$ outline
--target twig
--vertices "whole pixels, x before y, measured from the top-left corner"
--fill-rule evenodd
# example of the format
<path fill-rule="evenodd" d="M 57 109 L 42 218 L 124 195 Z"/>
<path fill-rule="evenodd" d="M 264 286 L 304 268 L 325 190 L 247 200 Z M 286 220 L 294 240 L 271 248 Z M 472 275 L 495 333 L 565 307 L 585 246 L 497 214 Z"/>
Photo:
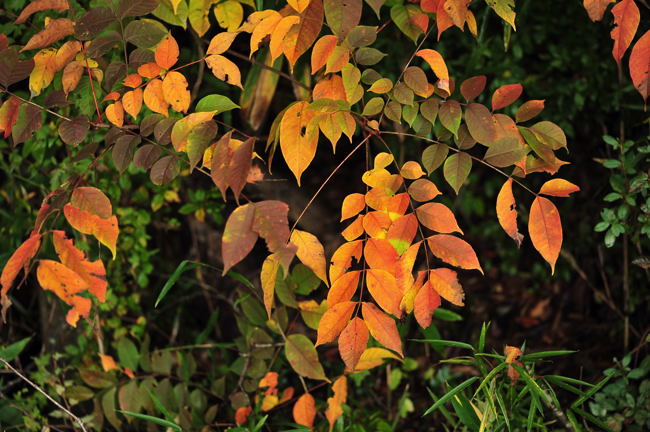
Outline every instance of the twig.
<path fill-rule="evenodd" d="M 310 87 L 299 81 L 290 75 L 285 73 L 280 70 L 267 65 L 238 52 L 232 50 L 228 50 L 227 53 L 235 57 L 242 59 L 258 66 L 264 69 L 268 70 L 275 73 L 284 78 L 290 81 L 294 84 L 308 91 L 312 91 Z"/>
<path fill-rule="evenodd" d="M 9 369 L 15 374 L 28 384 L 46 397 L 50 401 L 69 416 L 76 422 L 78 423 L 82 431 L 87 432 L 87 431 L 82 420 L 70 411 L 64 407 L 58 402 L 54 399 L 41 388 L 36 384 L 23 375 L 17 370 L 7 361 L 3 358 L 0 357 L 0 361 Z"/>

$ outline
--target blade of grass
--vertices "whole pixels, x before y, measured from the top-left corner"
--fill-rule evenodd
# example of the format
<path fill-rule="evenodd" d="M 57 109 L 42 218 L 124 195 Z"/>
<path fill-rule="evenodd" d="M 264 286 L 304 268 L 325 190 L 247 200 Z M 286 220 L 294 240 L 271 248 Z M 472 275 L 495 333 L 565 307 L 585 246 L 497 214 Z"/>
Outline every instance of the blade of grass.
<path fill-rule="evenodd" d="M 174 423 L 167 420 L 152 416 L 133 412 L 122 410 L 114 410 L 126 415 L 132 416 L 132 417 L 153 423 L 157 424 L 161 426 L 169 428 L 175 431 L 181 432 L 182 430 L 180 426 Z"/>
<path fill-rule="evenodd" d="M 445 403 L 456 394 L 464 389 L 479 379 L 478 377 L 473 377 L 468 379 L 454 388 L 448 392 L 437 401 L 428 409 L 424 412 L 423 417 L 434 411 L 439 407 Z"/>

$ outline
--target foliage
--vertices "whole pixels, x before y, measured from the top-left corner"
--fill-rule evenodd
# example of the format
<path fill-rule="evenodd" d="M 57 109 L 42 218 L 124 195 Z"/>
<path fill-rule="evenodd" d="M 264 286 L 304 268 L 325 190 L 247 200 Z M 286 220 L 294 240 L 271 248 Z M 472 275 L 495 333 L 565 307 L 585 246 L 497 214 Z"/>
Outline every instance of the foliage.
<path fill-rule="evenodd" d="M 36 0 L 21 10 L 11 31 L 0 36 L 0 85 L 5 96 L 0 109 L 0 130 L 12 155 L 20 145 L 24 150 L 8 171 L 27 155 L 32 165 L 52 172 L 28 237 L 8 257 L 0 278 L 3 322 L 17 288 L 34 272 L 38 285 L 66 303 L 66 321 L 86 334 L 58 361 L 64 365 L 49 373 L 43 356 L 36 383 L 53 388 L 73 406 L 93 407 L 83 420 L 96 429 L 140 422 L 198 430 L 217 423 L 219 404 L 227 398 L 234 413 L 219 418 L 260 431 L 269 419 L 265 413 L 291 404 L 294 425 L 323 428 L 314 418 L 322 411 L 332 431 L 346 408 L 349 381 L 357 374 L 405 358 L 399 320 L 413 320 L 428 330 L 443 300 L 457 306 L 465 305 L 458 270 L 484 270 L 450 204 L 479 165 L 493 171 L 504 180 L 494 205 L 499 224 L 518 247 L 525 240 L 518 227 L 518 209 L 528 208 L 527 230 L 532 244 L 554 271 L 563 243 L 562 223 L 554 200 L 580 191 L 577 185 L 561 178 L 528 181 L 543 173 L 554 175 L 567 163 L 557 156 L 567 148 L 567 138 L 557 123 L 538 119 L 546 103 L 536 98 L 516 105 L 525 88 L 511 81 L 486 92 L 488 78 L 483 74 L 455 82 L 442 49 L 430 49 L 434 35 L 443 40 L 453 26 L 478 38 L 477 12 L 494 13 L 503 20 L 506 35 L 516 29 L 514 1 L 423 0 L 419 2 L 383 1 L 295 0 L 265 10 L 265 2 L 186 0 L 123 0 L 118 3 L 95 1 L 83 5 L 63 0 Z M 138 294 L 124 300 L 119 274 L 127 261 L 137 270 L 137 285 L 146 290 L 153 267 L 147 245 L 148 211 L 179 200 L 179 190 L 185 201 L 177 212 L 219 225 L 224 221 L 220 263 L 194 263 L 200 281 L 204 266 L 240 281 L 235 300 L 230 303 L 240 335 L 231 343 L 204 343 L 220 318 L 218 309 L 211 312 L 209 324 L 192 345 L 151 349 L 140 318 L 127 330 L 118 320 L 127 311 L 138 315 Z M 328 259 L 322 241 L 299 225 L 309 206 L 345 162 L 365 151 L 365 168 L 356 170 L 361 189 L 340 199 L 343 242 Z M 278 199 L 254 200 L 247 189 L 271 173 L 272 163 L 279 155 L 300 186 L 318 176 L 312 162 L 327 142 L 347 153 L 297 217 Z M 521 373 L 525 399 L 515 400 L 528 408 L 527 429 L 544 421 L 541 400 L 558 408 L 557 398 L 541 391 L 529 363 L 517 367 L 512 349 L 504 358 L 511 375 Z M 635 36 L 641 18 L 634 0 L 623 0 L 614 5 L 613 56 L 619 67 Z M 632 47 L 629 66 L 632 83 L 646 101 L 648 94 L 648 33 Z M 379 48 L 387 25 L 410 50 L 401 63 L 378 70 L 389 59 Z M 252 283 L 236 271 L 262 237 L 269 252 Z M 461 406 L 460 422 L 476 420 L 457 387 L 445 396 Z M 298 374 L 302 391 L 277 379 L 292 379 L 270 370 L 278 365 Z M 184 260 L 154 302 L 158 307 L 186 268 Z M 481 410 L 484 424 L 495 422 L 501 414 L 486 400 Z M 341 360 L 324 361 L 321 346 L 337 343 Z M 276 91 L 280 76 L 292 84 L 295 102 Z M 629 206 L 637 193 L 645 199 L 645 188 L 616 190 Z M 179 184 L 199 175 L 214 183 L 185 190 Z M 603 18 L 603 3 L 584 2 L 592 19 Z M 237 205 L 226 217 L 216 199 L 232 197 Z M 181 48 L 186 36 L 196 38 L 198 57 Z M 44 400 L 35 405 L 30 427 L 43 418 Z M 533 197 L 528 207 L 513 193 L 513 185 Z M 403 418 L 409 410 L 405 390 L 396 419 Z M 406 142 L 413 144 L 414 158 L 395 149 Z M 327 390 L 322 402 L 311 395 L 322 385 Z M 143 204 L 140 209 L 115 205 L 123 200 Z M 328 287 L 325 300 L 315 295 L 321 283 Z M 267 125 L 266 114 L 277 104 L 276 117 Z M 637 175 L 626 160 L 621 175 Z M 60 141 L 42 129 L 48 120 Z M 607 219 L 612 232 L 622 232 L 618 222 Z M 236 61 L 248 59 L 252 65 L 243 71 Z M 238 109 L 244 126 L 237 125 L 232 113 Z M 489 375 L 480 357 L 475 364 Z M 104 343 L 102 331 L 110 333 L 110 343 Z M 24 31 L 28 19 L 36 30 Z M 245 45 L 247 54 L 234 50 Z M 102 255 L 105 247 L 113 261 Z"/>

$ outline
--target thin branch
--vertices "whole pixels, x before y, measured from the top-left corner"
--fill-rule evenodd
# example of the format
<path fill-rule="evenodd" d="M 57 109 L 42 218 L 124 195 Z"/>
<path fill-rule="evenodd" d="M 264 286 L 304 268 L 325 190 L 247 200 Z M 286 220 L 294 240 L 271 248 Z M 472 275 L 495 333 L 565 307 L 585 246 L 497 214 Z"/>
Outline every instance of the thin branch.
<path fill-rule="evenodd" d="M 58 402 L 54 399 L 41 388 L 36 384 L 23 375 L 17 370 L 7 361 L 3 358 L 0 357 L 0 361 L 9 369 L 15 374 L 32 387 L 36 390 L 42 394 L 50 401 L 74 420 L 78 424 L 82 431 L 87 432 L 87 431 L 82 420 L 70 411 L 64 407 Z"/>
<path fill-rule="evenodd" d="M 235 57 L 242 59 L 269 71 L 273 72 L 286 79 L 290 81 L 294 84 L 308 91 L 312 91 L 310 87 L 299 81 L 290 75 L 285 73 L 278 69 L 269 66 L 254 59 L 250 58 L 245 55 L 238 52 L 232 50 L 228 50 L 227 53 Z"/>
<path fill-rule="evenodd" d="M 464 153 L 466 154 L 472 159 L 479 163 L 488 167 L 505 177 L 512 180 L 521 187 L 533 195 L 538 197 L 538 194 L 533 191 L 528 187 L 524 184 L 512 176 L 506 173 L 502 170 L 488 163 L 482 159 L 465 152 Z M 378 131 L 379 134 L 387 134 L 394 135 L 411 137 L 423 140 L 429 142 L 440 144 L 446 144 L 436 140 L 414 134 L 404 132 L 382 131 Z M 450 146 L 448 146 L 450 150 L 454 151 L 458 153 L 462 152 L 461 150 Z"/>

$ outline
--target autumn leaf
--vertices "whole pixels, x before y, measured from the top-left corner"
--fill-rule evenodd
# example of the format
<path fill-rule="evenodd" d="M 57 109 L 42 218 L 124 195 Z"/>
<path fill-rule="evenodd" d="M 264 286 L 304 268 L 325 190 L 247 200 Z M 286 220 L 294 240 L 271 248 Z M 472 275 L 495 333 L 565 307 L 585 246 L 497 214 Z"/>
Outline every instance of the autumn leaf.
<path fill-rule="evenodd" d="M 496 208 L 497 216 L 499 223 L 506 233 L 514 240 L 518 247 L 520 246 L 523 239 L 523 235 L 519 233 L 517 226 L 517 215 L 515 198 L 512 192 L 512 185 L 513 181 L 510 177 L 502 186 L 497 197 Z"/>
<path fill-rule="evenodd" d="M 364 215 L 360 214 L 357 218 L 346 227 L 341 233 L 341 234 L 346 241 L 352 241 L 358 238 L 364 233 L 363 222 Z"/>
<path fill-rule="evenodd" d="M 122 127 L 124 119 L 124 110 L 123 105 L 121 101 L 117 101 L 114 103 L 109 105 L 106 109 L 105 114 L 109 121 L 114 125 L 118 127 Z"/>
<path fill-rule="evenodd" d="M 600 21 L 603 17 L 606 10 L 609 4 L 614 2 L 617 0 L 583 0 L 583 5 L 586 10 L 588 14 L 590 19 L 594 22 Z"/>
<path fill-rule="evenodd" d="M 387 312 L 399 318 L 402 314 L 400 303 L 402 298 L 402 294 L 398 289 L 395 277 L 390 273 L 384 270 L 376 269 L 368 269 L 366 273 L 366 284 L 369 292 L 380 307 Z"/>
<path fill-rule="evenodd" d="M 297 246 L 297 250 L 296 255 L 300 261 L 312 270 L 316 276 L 324 282 L 326 286 L 329 286 L 326 271 L 326 264 L 323 247 L 319 240 L 314 235 L 304 231 L 294 229 L 290 239 L 291 243 Z"/>
<path fill-rule="evenodd" d="M 102 367 L 102 369 L 106 372 L 108 372 L 112 370 L 121 370 L 121 369 L 117 364 L 112 356 L 103 354 L 100 353 L 99 355 Z"/>
<path fill-rule="evenodd" d="M 143 100 L 143 91 L 140 87 L 136 89 L 131 91 L 126 92 L 122 97 L 122 104 L 125 112 L 131 115 L 135 120 L 137 116 L 141 109 Z"/>
<path fill-rule="evenodd" d="M 615 26 L 611 31 L 610 35 L 614 42 L 612 54 L 620 69 L 621 60 L 635 36 L 640 20 L 640 12 L 634 0 L 622 0 L 613 7 L 611 11 L 614 17 L 614 22 Z"/>
<path fill-rule="evenodd" d="M 48 86 L 52 81 L 57 68 L 56 59 L 56 50 L 51 48 L 40 50 L 34 57 L 34 67 L 29 76 L 29 86 L 32 96 L 36 96 L 40 94 L 42 90 Z"/>
<path fill-rule="evenodd" d="M 38 251 L 40 247 L 41 234 L 33 234 L 16 249 L 7 261 L 0 275 L 0 303 L 2 306 L 2 320 L 5 321 L 6 311 L 11 304 L 7 294 L 20 270 L 24 269 L 27 273 L 29 264 Z"/>
<path fill-rule="evenodd" d="M 463 240 L 455 236 L 444 234 L 438 234 L 427 238 L 427 242 L 432 253 L 437 257 L 449 264 L 465 269 L 475 269 L 483 273 L 476 254 L 471 246 Z"/>
<path fill-rule="evenodd" d="M 338 38 L 333 35 L 326 35 L 317 40 L 312 49 L 311 64 L 311 73 L 314 74 L 325 65 L 332 54 L 338 42 Z"/>
<path fill-rule="evenodd" d="M 465 121 L 470 135 L 478 142 L 488 146 L 495 140 L 496 136 L 495 120 L 492 115 L 492 114 L 484 105 L 476 103 L 470 103 L 465 110 Z"/>
<path fill-rule="evenodd" d="M 412 183 L 408 188 L 408 192 L 411 197 L 415 200 L 420 202 L 424 202 L 429 201 L 441 194 L 440 192 L 434 183 L 427 179 L 418 179 Z"/>
<path fill-rule="evenodd" d="M 117 217 L 113 216 L 107 218 L 103 218 L 86 210 L 79 209 L 70 204 L 66 204 L 63 209 L 65 217 L 73 228 L 82 233 L 92 235 L 96 237 L 98 241 L 108 247 L 111 251 L 114 259 L 116 256 L 116 245 L 119 232 Z"/>
<path fill-rule="evenodd" d="M 220 55 L 210 55 L 204 59 L 215 77 L 229 84 L 242 88 L 241 79 L 241 73 L 237 65 L 225 57 Z"/>
<path fill-rule="evenodd" d="M 245 186 L 247 177 L 251 167 L 254 143 L 254 139 L 249 139 L 243 142 L 232 138 L 232 131 L 223 136 L 217 143 L 213 151 L 211 166 L 211 176 L 214 182 L 220 190 L 224 201 L 226 198 L 226 194 L 228 187 L 232 190 L 237 202 L 242 190 Z"/>
<path fill-rule="evenodd" d="M 277 278 L 280 265 L 280 261 L 276 254 L 270 254 L 264 261 L 262 265 L 260 274 L 262 293 L 263 291 L 263 302 L 269 319 L 271 319 L 271 313 L 274 302 L 274 297 Z"/>
<path fill-rule="evenodd" d="M 21 52 L 29 50 L 47 47 L 67 36 L 74 34 L 74 23 L 68 18 L 51 19 L 48 24 L 46 24 L 45 28 L 31 37 L 27 43 L 21 50 Z"/>
<path fill-rule="evenodd" d="M 287 336 L 285 343 L 285 355 L 289 363 L 292 367 L 299 375 L 317 380 L 322 380 L 329 381 L 325 375 L 323 368 L 318 359 L 318 355 L 312 342 L 304 335 L 298 333 Z"/>
<path fill-rule="evenodd" d="M 177 63 L 179 55 L 179 47 L 176 41 L 169 33 L 157 46 L 154 55 L 155 61 L 157 65 L 164 69 L 169 69 Z"/>
<path fill-rule="evenodd" d="M 282 45 L 285 56 L 289 62 L 290 67 L 292 70 L 299 57 L 307 51 L 312 45 L 320 33 L 322 27 L 324 14 L 322 0 L 311 0 L 306 8 L 300 15 L 300 22 L 296 25 L 292 26 L 285 36 Z"/>
<path fill-rule="evenodd" d="M 325 415 L 329 423 L 329 431 L 332 432 L 336 420 L 343 414 L 342 405 L 347 399 L 347 380 L 345 376 L 341 376 L 336 380 L 332 386 L 333 392 L 333 396 L 327 399 L 327 407 Z"/>
<path fill-rule="evenodd" d="M 298 185 L 300 186 L 302 174 L 311 163 L 315 155 L 318 142 L 318 131 L 311 122 L 311 121 L 317 113 L 309 109 L 309 102 L 302 101 L 294 104 L 285 112 L 280 125 L 280 147 L 285 160 L 289 168 L 296 177 Z"/>
<path fill-rule="evenodd" d="M 165 76 L 162 82 L 162 90 L 165 101 L 169 103 L 173 109 L 179 112 L 187 112 L 190 104 L 190 93 L 188 89 L 188 83 L 185 77 L 181 73 L 174 71 L 170 71 Z"/>
<path fill-rule="evenodd" d="M 347 324 L 356 305 L 356 302 L 348 301 L 344 301 L 329 307 L 327 311 L 322 316 L 318 327 L 316 347 L 317 346 L 334 341 L 341 333 Z"/>
<path fill-rule="evenodd" d="M 137 70 L 138 74 L 144 78 L 152 79 L 157 77 L 161 74 L 162 70 L 160 66 L 156 63 L 152 62 L 148 62 L 139 66 Z"/>
<path fill-rule="evenodd" d="M 485 88 L 487 80 L 487 77 L 484 75 L 480 75 L 469 78 L 462 82 L 460 88 L 460 92 L 467 102 L 470 102 L 481 94 Z"/>
<path fill-rule="evenodd" d="M 430 49 L 424 49 L 416 52 L 415 55 L 424 59 L 429 65 L 434 73 L 440 80 L 438 87 L 450 94 L 449 75 L 445 61 L 438 51 Z"/>
<path fill-rule="evenodd" d="M 432 320 L 432 316 L 436 309 L 440 306 L 441 302 L 439 294 L 435 291 L 430 282 L 426 282 L 420 289 L 416 295 L 414 301 L 414 313 L 417 323 L 423 328 L 428 328 L 430 325 Z"/>
<path fill-rule="evenodd" d="M 555 264 L 560 252 L 563 238 L 561 222 L 558 210 L 552 202 L 544 197 L 538 196 L 533 202 L 530 210 L 528 228 L 531 240 L 533 245 L 547 262 L 551 265 L 552 273 L 554 273 Z"/>
<path fill-rule="evenodd" d="M 443 167 L 443 171 L 445 179 L 457 194 L 469 175 L 472 165 L 472 158 L 466 153 L 460 152 L 450 156 L 445 162 Z"/>
<path fill-rule="evenodd" d="M 429 272 L 429 283 L 440 296 L 451 303 L 457 306 L 464 306 L 464 292 L 457 278 L 457 273 L 452 270 L 444 268 L 437 268 L 439 269 L 434 269 Z"/>
<path fill-rule="evenodd" d="M 240 25 L 243 19 L 243 8 L 241 2 L 233 0 L 227 0 L 218 3 L 214 9 L 214 13 L 220 26 L 230 31 L 235 31 Z"/>
<path fill-rule="evenodd" d="M 237 425 L 241 425 L 245 423 L 246 422 L 248 417 L 252 412 L 252 408 L 247 406 L 245 407 L 238 407 L 235 413 L 235 421 Z"/>
<path fill-rule="evenodd" d="M 580 190 L 580 188 L 574 184 L 566 180 L 560 178 L 556 178 L 548 181 L 543 184 L 539 191 L 540 194 L 544 194 L 559 197 L 568 197 L 572 193 L 576 192 Z"/>
<path fill-rule="evenodd" d="M 88 317 L 90 312 L 91 304 L 91 300 L 77 295 L 88 288 L 88 284 L 75 272 L 67 267 L 63 264 L 52 260 L 41 260 L 37 269 L 37 278 L 39 283 L 43 289 L 52 291 L 67 304 L 73 307 L 67 312 L 66 321 L 75 328 L 79 317 Z"/>
<path fill-rule="evenodd" d="M 168 110 L 169 104 L 165 98 L 163 88 L 163 82 L 159 79 L 153 79 L 148 82 L 143 91 L 143 100 L 146 106 L 154 112 L 161 114 L 166 117 L 168 116 Z"/>
<path fill-rule="evenodd" d="M 304 393 L 296 402 L 292 410 L 294 422 L 310 429 L 312 429 L 316 413 L 315 401 L 313 397 L 308 393 Z"/>
<path fill-rule="evenodd" d="M 443 204 L 430 202 L 422 205 L 416 209 L 416 214 L 419 221 L 426 227 L 432 230 L 442 233 L 447 233 L 458 232 L 462 234 L 462 230 L 458 226 L 455 216 L 451 210 Z"/>
<path fill-rule="evenodd" d="M 300 17 L 295 15 L 290 15 L 282 18 L 276 26 L 271 34 L 269 47 L 271 56 L 271 61 L 275 61 L 283 52 L 284 39 L 291 29 L 300 22 Z"/>
<path fill-rule="evenodd" d="M 523 88 L 521 84 L 510 84 L 502 86 L 495 90 L 492 96 L 492 110 L 494 111 L 508 106 L 517 100 L 521 95 L 523 91 Z"/>
<path fill-rule="evenodd" d="M 539 114 L 544 108 L 544 100 L 532 100 L 526 102 L 519 107 L 516 112 L 515 116 L 517 123 L 524 122 L 533 118 Z"/>
<path fill-rule="evenodd" d="M 50 10 L 65 11 L 69 9 L 69 5 L 67 0 L 34 0 L 27 5 L 21 12 L 14 22 L 16 24 L 21 24 L 27 21 L 28 18 L 34 13 L 46 10 Z"/>
<path fill-rule="evenodd" d="M 403 357 L 402 346 L 402 341 L 398 331 L 395 320 L 382 311 L 373 304 L 365 301 L 362 308 L 363 317 L 370 333 L 381 345 L 396 352 Z"/>
<path fill-rule="evenodd" d="M 400 359 L 393 353 L 383 348 L 373 347 L 366 349 L 362 354 L 358 363 L 357 364 L 357 370 L 360 371 L 371 369 L 380 365 L 387 359 Z"/>
<path fill-rule="evenodd" d="M 516 31 L 515 20 L 516 15 L 514 10 L 515 6 L 515 0 L 486 0 L 487 4 L 504 20 Z"/>
<path fill-rule="evenodd" d="M 11 134 L 12 129 L 18 118 L 19 109 L 20 105 L 20 100 L 15 97 L 11 97 L 5 101 L 0 108 L 0 132 L 4 132 L 3 136 L 6 140 Z"/>
<path fill-rule="evenodd" d="M 354 371 L 361 356 L 367 345 L 369 336 L 368 329 L 363 319 L 357 317 L 353 317 L 341 333 L 338 341 L 340 354 L 346 366 L 349 370 Z"/>
<path fill-rule="evenodd" d="M 642 96 L 645 104 L 650 94 L 650 30 L 648 30 L 636 43 L 631 52 L 629 63 L 630 75 L 635 88 L 637 89 Z"/>
<path fill-rule="evenodd" d="M 361 271 L 355 270 L 346 273 L 339 277 L 332 285 L 328 292 L 327 301 L 328 306 L 331 307 L 339 303 L 351 300 L 357 289 Z"/>
<path fill-rule="evenodd" d="M 250 48 L 249 59 L 257 51 L 262 40 L 271 34 L 281 19 L 283 18 L 279 13 L 273 10 L 266 10 L 262 12 L 266 15 L 255 25 L 255 26 L 251 34 L 250 41 Z"/>

